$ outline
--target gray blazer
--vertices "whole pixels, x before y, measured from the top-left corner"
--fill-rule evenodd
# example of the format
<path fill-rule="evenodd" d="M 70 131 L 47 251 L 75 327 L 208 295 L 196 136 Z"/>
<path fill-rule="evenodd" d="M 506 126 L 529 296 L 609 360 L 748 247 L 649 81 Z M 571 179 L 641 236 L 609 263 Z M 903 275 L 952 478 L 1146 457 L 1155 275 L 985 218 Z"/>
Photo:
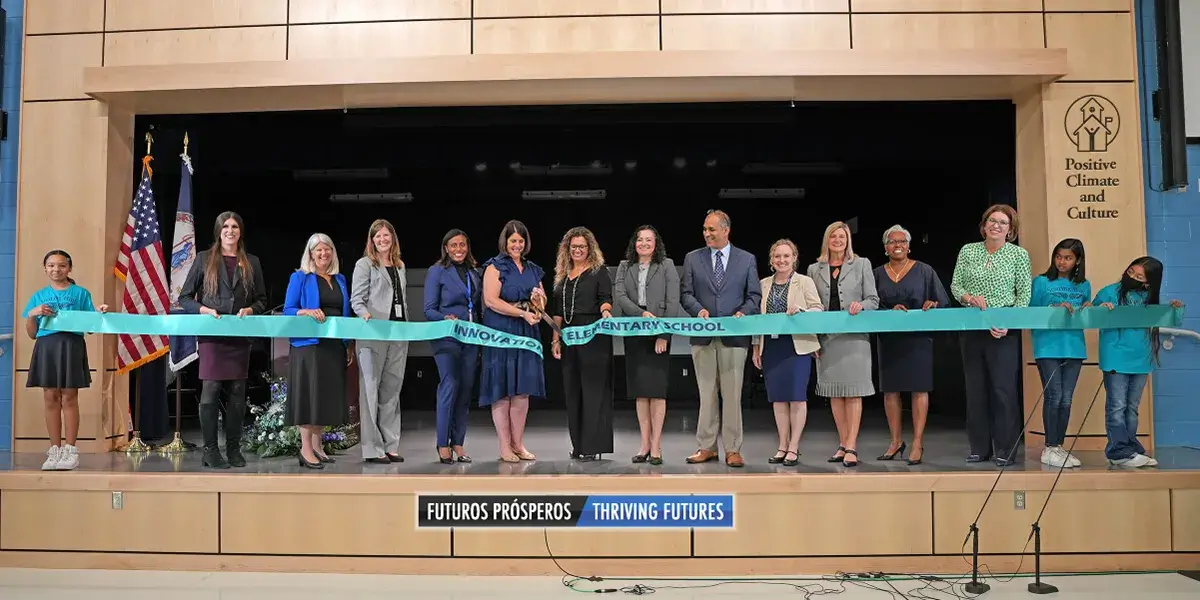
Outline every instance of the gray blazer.
<path fill-rule="evenodd" d="M 651 263 L 648 268 L 646 278 L 646 310 L 657 316 L 670 318 L 682 316 L 682 310 L 680 306 L 680 280 L 678 272 L 672 260 L 666 257 L 661 263 Z M 614 299 L 619 315 L 638 318 L 644 311 L 638 305 L 638 263 L 622 260 L 616 270 L 614 289 Z M 671 339 L 671 333 L 658 336 L 663 339 Z"/>
<path fill-rule="evenodd" d="M 869 259 L 862 256 L 856 256 L 850 260 L 843 262 L 838 280 L 838 290 L 841 310 L 847 310 L 850 304 L 857 301 L 862 305 L 864 310 L 876 310 L 879 306 L 879 301 L 874 274 Z M 817 261 L 808 267 L 807 274 L 814 282 L 823 305 L 827 311 L 830 303 L 831 280 L 828 263 Z"/>
<path fill-rule="evenodd" d="M 392 313 L 393 299 L 393 284 L 386 267 L 373 265 L 370 259 L 364 256 L 355 263 L 352 279 L 350 307 L 360 318 L 368 314 L 374 319 L 389 319 Z M 407 296 L 406 267 L 399 267 L 398 276 L 401 286 L 401 295 L 405 308 L 405 320 L 413 321 L 414 309 L 408 301 Z"/>
<path fill-rule="evenodd" d="M 712 250 L 706 247 L 689 252 L 684 261 L 680 300 L 682 309 L 695 318 L 702 309 L 707 309 L 711 317 L 729 317 L 740 311 L 746 316 L 760 313 L 761 293 L 756 260 L 753 254 L 731 245 L 723 285 L 718 288 L 713 280 Z M 752 344 L 749 336 L 722 337 L 722 343 L 727 346 L 747 348 Z M 710 345 L 712 338 L 690 337 L 692 345 Z"/>

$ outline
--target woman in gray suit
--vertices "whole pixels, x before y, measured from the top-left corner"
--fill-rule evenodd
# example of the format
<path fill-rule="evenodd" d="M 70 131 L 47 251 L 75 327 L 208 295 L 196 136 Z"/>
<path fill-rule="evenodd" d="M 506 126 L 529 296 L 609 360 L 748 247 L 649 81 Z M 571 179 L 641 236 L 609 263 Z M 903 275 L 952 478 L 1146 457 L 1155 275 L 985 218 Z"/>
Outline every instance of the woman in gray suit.
<path fill-rule="evenodd" d="M 371 463 L 386 464 L 405 460 L 398 454 L 401 425 L 399 401 L 407 360 L 408 342 L 358 340 L 356 345 L 359 368 L 359 413 L 361 444 L 364 461 Z M 396 321 L 408 321 L 408 308 L 406 294 L 406 270 L 401 258 L 395 229 L 387 220 L 379 219 L 371 224 L 364 254 L 355 264 L 352 280 L 350 305 L 353 311 L 364 320 L 377 319 Z"/>
<path fill-rule="evenodd" d="M 621 315 L 633 317 L 676 317 L 681 315 L 679 274 L 672 260 L 667 258 L 661 237 L 654 227 L 646 225 L 636 230 L 628 245 L 625 259 L 618 265 L 614 287 L 614 300 Z M 641 449 L 632 462 L 662 465 L 661 439 L 666 407 L 665 400 L 668 389 L 671 334 L 655 336 L 624 337 L 627 397 L 636 398 L 636 409 L 641 435 Z"/>
<path fill-rule="evenodd" d="M 819 336 L 821 348 L 817 363 L 817 395 L 829 397 L 840 441 L 837 451 L 827 460 L 851 467 L 858 465 L 857 439 L 862 416 L 862 397 L 874 394 L 869 334 L 835 334 Z M 826 311 L 846 310 L 853 316 L 864 310 L 877 310 L 879 301 L 870 260 L 853 254 L 849 226 L 840 220 L 827 227 L 817 262 L 809 266 L 806 274 L 813 280 Z"/>

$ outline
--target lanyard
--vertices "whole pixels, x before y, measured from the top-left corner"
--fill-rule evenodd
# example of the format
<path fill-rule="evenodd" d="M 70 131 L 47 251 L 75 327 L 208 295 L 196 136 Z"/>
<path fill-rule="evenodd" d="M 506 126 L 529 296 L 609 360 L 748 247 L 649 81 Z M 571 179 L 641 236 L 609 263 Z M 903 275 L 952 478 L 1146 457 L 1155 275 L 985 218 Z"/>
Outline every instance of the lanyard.
<path fill-rule="evenodd" d="M 468 306 L 468 320 L 473 322 L 473 298 L 471 278 L 471 270 L 466 270 L 466 283 Z"/>

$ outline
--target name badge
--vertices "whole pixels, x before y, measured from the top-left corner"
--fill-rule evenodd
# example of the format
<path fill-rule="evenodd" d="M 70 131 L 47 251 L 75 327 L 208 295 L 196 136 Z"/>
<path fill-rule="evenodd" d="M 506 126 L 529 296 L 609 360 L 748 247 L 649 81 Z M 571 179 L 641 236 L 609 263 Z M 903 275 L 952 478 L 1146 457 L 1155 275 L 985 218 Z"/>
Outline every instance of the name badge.
<path fill-rule="evenodd" d="M 404 308 L 402 304 L 394 304 L 394 313 L 397 319 L 402 319 L 405 317 L 404 312 Z"/>
<path fill-rule="evenodd" d="M 779 339 L 779 335 L 777 334 L 771 334 L 771 339 Z"/>

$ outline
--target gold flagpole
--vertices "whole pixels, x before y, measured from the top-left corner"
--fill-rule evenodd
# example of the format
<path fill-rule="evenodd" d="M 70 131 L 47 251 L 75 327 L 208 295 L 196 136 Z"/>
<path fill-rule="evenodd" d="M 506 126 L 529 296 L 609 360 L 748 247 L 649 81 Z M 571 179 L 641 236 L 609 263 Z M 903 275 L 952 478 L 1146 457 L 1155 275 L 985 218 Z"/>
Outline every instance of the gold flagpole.
<path fill-rule="evenodd" d="M 184 453 L 192 449 L 181 437 L 181 373 L 176 373 L 175 378 L 175 413 L 176 411 L 174 437 L 171 443 L 164 446 L 160 447 L 160 452 L 165 455 Z M 189 137 L 186 131 L 183 140 L 183 152 L 181 156 L 185 161 L 189 158 L 188 155 Z"/>
<path fill-rule="evenodd" d="M 134 429 L 132 438 L 126 450 L 127 453 L 144 453 L 148 452 L 152 449 L 141 440 L 139 427 L 140 423 L 140 408 L 141 402 L 140 377 L 136 377 L 136 368 L 131 374 L 132 383 L 135 387 L 134 398 L 134 413 L 133 417 Z M 153 140 L 151 135 L 148 130 L 145 135 L 146 147 L 146 156 L 150 156 Z"/>

